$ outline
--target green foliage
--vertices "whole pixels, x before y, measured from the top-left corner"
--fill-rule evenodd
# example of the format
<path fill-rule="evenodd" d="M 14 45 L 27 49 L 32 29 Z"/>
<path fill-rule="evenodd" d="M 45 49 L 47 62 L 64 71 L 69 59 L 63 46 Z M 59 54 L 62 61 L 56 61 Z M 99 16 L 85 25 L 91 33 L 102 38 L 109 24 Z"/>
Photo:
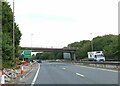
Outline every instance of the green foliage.
<path fill-rule="evenodd" d="M 75 52 L 77 60 L 78 59 L 82 59 L 88 56 L 87 55 L 86 53 L 89 51 L 90 51 L 90 46 L 91 48 L 90 43 L 92 43 L 88 40 L 82 40 L 84 41 L 76 42 L 72 43 L 68 45 L 69 48 L 76 47 L 74 48 L 78 48 L 78 51 Z M 76 46 L 74 46 L 74 45 L 75 45 Z"/>
<path fill-rule="evenodd" d="M 63 53 L 61 52 L 57 52 L 56 57 L 55 55 L 56 59 L 63 59 Z"/>
<path fill-rule="evenodd" d="M 120 33 L 118 36 L 118 48 L 117 49 L 119 50 L 116 51 L 116 55 L 118 55 L 118 59 L 120 60 Z"/>
<path fill-rule="evenodd" d="M 33 60 L 37 59 L 36 58 L 35 54 L 33 54 L 31 59 Z"/>
<path fill-rule="evenodd" d="M 41 56 L 42 53 L 37 53 L 35 59 L 42 59 Z"/>
<path fill-rule="evenodd" d="M 119 56 L 120 58 L 119 54 L 120 48 L 119 50 L 120 46 L 119 49 L 118 47 L 120 43 L 120 40 L 119 41 L 118 39 L 118 35 L 116 35 L 108 34 L 110 35 L 98 36 L 94 38 L 93 38 L 92 42 L 93 40 L 93 50 L 96 51 L 103 51 L 106 58 L 107 59 L 118 59 Z M 80 59 L 87 58 L 87 52 L 90 51 L 91 51 L 91 41 L 87 40 L 82 40 L 84 41 L 76 42 L 70 44 L 69 43 L 67 47 L 69 48 L 72 47 L 70 48 L 74 47 L 78 48 L 78 51 L 76 51 L 76 55 L 77 59 Z M 120 35 L 119 34 L 119 39 L 120 39 Z"/>
<path fill-rule="evenodd" d="M 118 43 L 118 36 L 117 35 L 113 35 L 109 34 L 111 35 L 105 35 L 102 37 L 98 37 L 94 38 L 93 42 L 94 46 L 94 50 L 100 50 L 104 51 L 104 53 L 106 57 L 106 58 L 110 59 L 114 59 L 118 57 L 117 56 L 115 53 L 117 52 L 117 49 L 118 45 L 117 47 Z"/>
<path fill-rule="evenodd" d="M 3 61 L 2 59 L 3 63 L 3 67 L 11 67 L 15 65 L 15 58 L 13 58 L 13 13 L 11 8 L 8 2 L 3 2 L 2 5 L 2 55 L 3 59 L 2 57 Z M 14 39 L 15 41 L 15 57 L 18 57 L 19 44 L 20 42 L 21 33 L 17 24 L 14 22 L 15 29 L 14 33 L 15 31 L 15 37 L 14 35 L 15 39 Z"/>
<path fill-rule="evenodd" d="M 52 51 L 54 52 L 49 52 L 37 53 L 36 55 L 36 59 L 40 59 L 44 60 L 49 59 L 49 60 L 54 59 L 63 59 L 62 52 Z"/>

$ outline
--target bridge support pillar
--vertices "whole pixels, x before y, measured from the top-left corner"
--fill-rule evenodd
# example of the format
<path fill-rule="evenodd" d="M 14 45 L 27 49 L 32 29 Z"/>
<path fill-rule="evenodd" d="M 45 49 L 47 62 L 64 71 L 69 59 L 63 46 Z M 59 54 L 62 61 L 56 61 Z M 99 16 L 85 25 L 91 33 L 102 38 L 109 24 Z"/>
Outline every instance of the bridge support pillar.
<path fill-rule="evenodd" d="M 74 52 L 71 52 L 71 56 L 72 60 L 76 61 L 76 57 Z"/>
<path fill-rule="evenodd" d="M 76 57 L 74 52 L 73 55 L 74 61 L 76 61 Z"/>

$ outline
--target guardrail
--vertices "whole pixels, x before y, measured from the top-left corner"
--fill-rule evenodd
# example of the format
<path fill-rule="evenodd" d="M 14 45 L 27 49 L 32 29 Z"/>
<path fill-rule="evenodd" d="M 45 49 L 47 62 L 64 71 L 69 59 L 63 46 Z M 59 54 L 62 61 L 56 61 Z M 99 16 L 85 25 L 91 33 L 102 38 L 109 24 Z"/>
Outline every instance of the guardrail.
<path fill-rule="evenodd" d="M 120 62 L 99 62 L 95 61 L 97 62 L 93 61 L 77 61 L 73 63 L 79 64 L 86 65 L 94 67 L 106 68 L 111 69 L 120 70 L 120 65 L 119 67 L 120 63 Z"/>
<path fill-rule="evenodd" d="M 120 62 L 118 61 L 119 62 L 113 61 L 107 61 L 103 62 L 91 61 L 66 61 L 68 60 L 64 61 L 66 60 L 60 62 L 65 62 L 75 64 L 88 66 L 92 67 L 105 68 L 111 69 L 120 70 Z"/>
<path fill-rule="evenodd" d="M 103 62 L 91 61 L 75 61 L 75 63 L 80 63 L 93 64 L 99 64 L 110 65 L 114 65 L 119 66 L 120 64 L 120 62 Z"/>

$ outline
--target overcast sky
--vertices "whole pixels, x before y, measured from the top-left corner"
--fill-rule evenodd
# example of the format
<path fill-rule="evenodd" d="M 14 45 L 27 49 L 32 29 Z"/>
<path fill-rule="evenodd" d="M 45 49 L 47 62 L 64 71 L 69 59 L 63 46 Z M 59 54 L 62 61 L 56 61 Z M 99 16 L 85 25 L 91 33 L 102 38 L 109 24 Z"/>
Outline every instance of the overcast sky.
<path fill-rule="evenodd" d="M 93 37 L 100 36 L 107 34 L 118 34 L 118 1 L 120 1 L 120 0 L 15 0 L 15 20 L 19 26 L 20 30 L 22 34 L 20 45 L 21 46 L 31 46 L 31 37 L 32 39 L 32 47 L 62 47 L 66 46 L 71 43 L 76 42 L 78 42 L 82 40 L 91 40 Z M 12 1 L 14 0 L 7 0 L 10 2 L 12 8 Z M 90 34 L 91 32 L 92 34 L 92 35 Z"/>

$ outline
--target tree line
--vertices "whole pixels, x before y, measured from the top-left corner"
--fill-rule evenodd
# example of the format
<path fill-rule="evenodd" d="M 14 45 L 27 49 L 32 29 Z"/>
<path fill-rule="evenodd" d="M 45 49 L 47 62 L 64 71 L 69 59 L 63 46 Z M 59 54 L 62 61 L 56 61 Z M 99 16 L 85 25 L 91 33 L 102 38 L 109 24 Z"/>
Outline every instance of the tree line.
<path fill-rule="evenodd" d="M 114 59 L 118 60 L 119 57 L 120 59 L 119 54 L 119 49 L 120 51 L 119 46 L 120 40 L 118 42 L 118 38 L 119 40 L 120 38 L 120 35 L 107 34 L 109 35 L 99 36 L 96 37 L 91 40 L 83 40 L 79 42 L 75 42 L 70 44 L 68 44 L 67 48 L 74 48 L 72 47 L 79 49 L 75 52 L 76 54 L 76 58 L 79 59 L 83 59 L 87 58 L 87 52 L 88 52 L 92 51 L 91 45 L 93 45 L 93 51 L 99 51 L 103 51 L 104 55 L 105 55 L 106 59 L 112 59 L 116 60 Z"/>
<path fill-rule="evenodd" d="M 119 54 L 120 50 L 120 35 L 119 35 L 107 34 L 109 35 L 99 36 L 98 36 L 92 39 L 92 41 L 90 40 L 83 40 L 79 42 L 76 42 L 68 44 L 67 47 L 63 47 L 66 48 L 75 48 L 78 50 L 75 52 L 76 58 L 77 60 L 86 59 L 88 58 L 87 53 L 88 52 L 92 51 L 92 49 L 91 45 L 93 45 L 93 51 L 103 51 L 104 55 L 107 61 L 108 60 L 118 60 L 120 57 L 120 52 Z M 49 52 L 37 53 L 36 56 L 34 54 L 34 58 L 37 59 L 44 59 L 42 60 L 47 59 L 63 59 L 63 54 L 64 53 L 55 51 L 53 52 Z"/>
<path fill-rule="evenodd" d="M 63 59 L 63 55 L 62 52 L 54 51 L 52 52 L 47 52 L 37 53 L 35 56 L 34 53 L 32 57 L 34 57 L 31 59 L 38 59 L 45 60 L 49 60 L 47 59 L 51 60 L 56 59 L 54 60 L 59 59 Z"/>

